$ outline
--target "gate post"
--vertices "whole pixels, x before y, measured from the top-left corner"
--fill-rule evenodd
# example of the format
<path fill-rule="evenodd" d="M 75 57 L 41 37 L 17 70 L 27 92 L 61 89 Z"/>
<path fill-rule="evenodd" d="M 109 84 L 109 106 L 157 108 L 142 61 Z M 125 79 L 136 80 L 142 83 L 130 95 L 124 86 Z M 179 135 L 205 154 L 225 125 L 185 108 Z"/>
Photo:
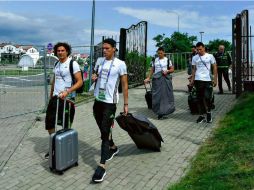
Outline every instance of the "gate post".
<path fill-rule="evenodd" d="M 122 28 L 120 30 L 120 36 L 119 51 L 119 59 L 123 60 L 124 61 L 125 61 L 126 47 L 126 29 Z"/>
<path fill-rule="evenodd" d="M 125 61 L 126 47 L 126 29 L 122 28 L 120 30 L 120 35 L 119 50 L 119 59 L 123 61 Z M 120 80 L 120 83 L 118 84 L 120 84 L 118 89 L 119 93 L 122 93 L 122 85 Z"/>
<path fill-rule="evenodd" d="M 236 76 L 236 98 L 237 98 L 241 95 L 242 91 L 242 78 L 241 80 L 242 74 L 242 70 L 241 66 L 242 60 L 242 42 L 241 35 L 242 37 L 241 26 L 241 15 L 239 14 L 238 13 L 235 20 L 236 24 L 236 37 L 235 35 L 236 43 Z"/>

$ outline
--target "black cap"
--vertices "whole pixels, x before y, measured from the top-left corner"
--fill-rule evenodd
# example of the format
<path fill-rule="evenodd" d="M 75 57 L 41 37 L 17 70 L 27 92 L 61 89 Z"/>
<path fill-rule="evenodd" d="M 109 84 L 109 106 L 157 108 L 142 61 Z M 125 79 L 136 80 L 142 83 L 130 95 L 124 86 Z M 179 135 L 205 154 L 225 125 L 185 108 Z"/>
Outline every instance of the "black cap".
<path fill-rule="evenodd" d="M 112 47 L 116 47 L 116 41 L 114 39 L 110 38 L 106 39 L 105 40 L 104 38 L 103 43 L 107 43 L 111 45 Z"/>

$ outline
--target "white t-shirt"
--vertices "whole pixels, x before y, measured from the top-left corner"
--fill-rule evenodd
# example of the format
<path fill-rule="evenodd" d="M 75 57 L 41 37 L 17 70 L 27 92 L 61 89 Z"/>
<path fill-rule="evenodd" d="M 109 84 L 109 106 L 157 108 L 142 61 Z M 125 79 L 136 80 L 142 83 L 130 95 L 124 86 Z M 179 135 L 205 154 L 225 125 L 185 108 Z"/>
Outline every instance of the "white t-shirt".
<path fill-rule="evenodd" d="M 157 57 L 154 62 L 152 66 L 155 68 L 154 73 L 155 74 L 159 72 L 161 72 L 167 70 L 168 64 L 168 58 L 166 57 L 162 58 L 164 59 L 159 59 L 159 57 Z M 170 59 L 169 61 L 169 67 L 173 66 L 172 65 L 172 63 Z"/>
<path fill-rule="evenodd" d="M 94 96 L 95 96 L 97 100 L 108 103 L 118 103 L 119 100 L 118 85 L 119 87 L 120 77 L 127 74 L 127 70 L 125 62 L 118 59 L 119 58 L 115 58 L 112 60 L 107 60 L 103 57 L 99 58 L 98 57 L 94 70 L 97 71 L 98 77 L 96 85 L 94 92 Z M 100 98 L 99 93 L 100 92 L 104 92 L 105 96 L 105 98 Z M 108 82 L 107 80 L 108 77 Z"/>
<path fill-rule="evenodd" d="M 66 90 L 72 86 L 72 79 L 69 68 L 70 63 L 71 59 L 72 58 L 68 58 L 64 63 L 62 63 L 59 61 L 54 68 L 53 71 L 55 75 L 55 82 L 53 95 L 56 96 L 58 96 L 60 92 Z M 77 62 L 75 61 L 73 61 L 73 74 L 74 74 L 80 71 L 80 68 Z M 75 93 L 73 93 L 72 92 L 71 97 L 75 97 Z"/>
<path fill-rule="evenodd" d="M 199 54 L 195 55 L 192 59 L 192 65 L 195 65 L 196 67 L 195 80 L 207 81 L 211 81 L 210 72 L 211 74 L 211 65 L 216 63 L 214 56 L 211 54 L 206 53 L 202 56 L 199 56 Z"/>

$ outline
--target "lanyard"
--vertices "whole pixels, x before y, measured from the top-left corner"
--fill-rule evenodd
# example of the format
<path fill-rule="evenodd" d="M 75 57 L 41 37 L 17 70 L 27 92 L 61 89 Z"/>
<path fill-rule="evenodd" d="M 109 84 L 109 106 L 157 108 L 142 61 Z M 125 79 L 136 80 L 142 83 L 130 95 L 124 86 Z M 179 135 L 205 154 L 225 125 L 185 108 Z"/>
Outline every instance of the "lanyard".
<path fill-rule="evenodd" d="M 114 58 L 113 58 L 108 72 L 106 82 L 107 84 L 110 74 L 111 70 L 114 60 Z M 105 58 L 102 64 L 101 69 L 99 76 L 101 78 L 104 64 L 105 64 L 106 59 Z"/>

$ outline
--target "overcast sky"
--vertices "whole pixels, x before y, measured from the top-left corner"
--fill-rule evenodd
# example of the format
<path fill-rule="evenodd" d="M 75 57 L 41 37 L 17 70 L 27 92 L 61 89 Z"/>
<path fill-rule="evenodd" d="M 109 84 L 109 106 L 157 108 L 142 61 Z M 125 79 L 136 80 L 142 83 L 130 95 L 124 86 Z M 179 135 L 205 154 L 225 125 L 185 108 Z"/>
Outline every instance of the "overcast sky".
<path fill-rule="evenodd" d="M 95 44 L 101 41 L 102 36 L 119 36 L 120 28 L 128 28 L 132 25 L 144 20 L 148 22 L 148 54 L 154 54 L 156 50 L 155 43 L 152 38 L 159 34 L 164 34 L 169 37 L 175 31 L 177 31 L 178 25 L 177 19 L 179 14 L 179 28 L 181 33 L 182 32 L 197 36 L 200 41 L 200 31 L 204 31 L 203 38 L 203 42 L 207 43 L 211 40 L 218 39 L 225 39 L 231 42 L 232 36 L 232 18 L 245 9 L 249 10 L 250 25 L 254 26 L 253 20 L 254 16 L 254 1 L 226 1 L 222 2 L 218 1 L 129 1 L 103 1 L 96 1 L 95 30 Z M 91 17 L 92 1 L 0 1 L 0 42 L 11 42 L 19 44 L 40 44 L 45 45 L 49 43 L 54 43 L 58 41 L 66 41 L 73 45 L 90 45 Z"/>

